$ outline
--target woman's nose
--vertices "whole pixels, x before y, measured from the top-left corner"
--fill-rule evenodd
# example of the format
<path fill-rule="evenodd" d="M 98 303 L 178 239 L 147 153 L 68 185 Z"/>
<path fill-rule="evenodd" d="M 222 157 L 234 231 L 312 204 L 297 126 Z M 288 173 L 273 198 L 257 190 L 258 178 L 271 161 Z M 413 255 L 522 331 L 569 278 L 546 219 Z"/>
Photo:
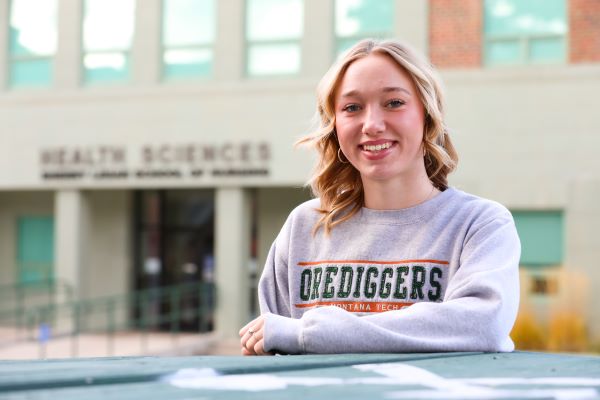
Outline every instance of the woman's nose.
<path fill-rule="evenodd" d="M 369 135 L 376 135 L 384 132 L 385 128 L 385 124 L 383 112 L 377 107 L 368 107 L 364 115 L 363 128 L 363 133 Z"/>

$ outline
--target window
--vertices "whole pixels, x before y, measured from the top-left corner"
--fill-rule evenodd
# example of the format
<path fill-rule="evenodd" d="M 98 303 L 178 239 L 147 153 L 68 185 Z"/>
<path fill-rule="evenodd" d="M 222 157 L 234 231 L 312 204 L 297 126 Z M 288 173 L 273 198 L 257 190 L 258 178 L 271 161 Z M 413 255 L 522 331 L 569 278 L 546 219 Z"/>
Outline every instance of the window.
<path fill-rule="evenodd" d="M 52 79 L 52 58 L 56 52 L 57 42 L 57 0 L 51 0 L 13 0 L 10 5 L 9 62 L 9 85 L 14 88 L 27 87 L 39 87 L 50 86 Z"/>
<path fill-rule="evenodd" d="M 26 285 L 42 282 L 50 282 L 53 278 L 54 246 L 54 219 L 50 216 L 37 216 L 33 217 L 20 217 L 17 221 L 17 263 L 19 284 Z"/>
<path fill-rule="evenodd" d="M 213 45 L 216 29 L 215 0 L 164 0 L 163 5 L 163 75 L 166 80 L 172 80 L 208 76 L 212 73 L 213 61 Z"/>
<path fill-rule="evenodd" d="M 567 28 L 565 0 L 485 0 L 484 9 L 485 42 L 484 55 L 486 65 L 502 65 L 552 63 L 563 62 L 566 57 L 566 38 Z"/>
<path fill-rule="evenodd" d="M 301 49 L 300 42 L 303 32 L 303 0 L 247 0 L 246 21 L 247 55 L 247 73 L 251 76 L 290 75 L 299 73 L 301 65 Z"/>
<path fill-rule="evenodd" d="M 556 295 L 558 292 L 558 281 L 556 278 L 547 276 L 532 276 L 530 282 L 530 287 L 529 289 L 530 293 L 538 295 Z"/>
<path fill-rule="evenodd" d="M 522 248 L 520 265 L 535 267 L 554 266 L 562 264 L 563 258 L 563 213 L 560 211 L 512 211 L 520 239 Z"/>
<path fill-rule="evenodd" d="M 393 0 L 335 0 L 335 20 L 336 50 L 338 55 L 349 48 L 354 44 L 364 38 L 377 38 L 381 39 L 393 36 L 393 23 L 394 9 Z"/>
<path fill-rule="evenodd" d="M 97 83 L 120 82 L 127 80 L 129 76 L 129 50 L 131 46 L 134 29 L 135 0 L 85 0 L 84 5 L 83 32 L 83 46 L 84 54 L 83 58 L 84 78 L 85 83 Z"/>

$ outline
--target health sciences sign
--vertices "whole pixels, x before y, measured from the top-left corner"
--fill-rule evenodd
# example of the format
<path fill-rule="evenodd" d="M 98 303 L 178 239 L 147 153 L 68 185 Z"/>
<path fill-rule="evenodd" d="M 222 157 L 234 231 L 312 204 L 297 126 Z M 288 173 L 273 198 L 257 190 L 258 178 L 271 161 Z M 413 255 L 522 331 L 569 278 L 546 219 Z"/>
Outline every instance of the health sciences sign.
<path fill-rule="evenodd" d="M 218 144 L 207 143 L 143 145 L 135 148 L 111 145 L 83 146 L 62 146 L 39 149 L 40 178 L 45 182 L 112 181 L 141 181 L 151 179 L 176 180 L 202 179 L 208 176 L 217 177 L 267 177 L 270 172 L 271 148 L 268 142 L 226 142 Z"/>

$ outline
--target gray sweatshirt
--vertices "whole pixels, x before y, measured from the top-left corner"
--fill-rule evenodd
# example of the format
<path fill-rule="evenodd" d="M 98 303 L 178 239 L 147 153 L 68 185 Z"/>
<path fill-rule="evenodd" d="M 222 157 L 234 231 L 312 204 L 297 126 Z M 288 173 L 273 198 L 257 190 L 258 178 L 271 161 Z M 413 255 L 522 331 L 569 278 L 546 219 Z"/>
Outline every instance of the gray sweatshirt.
<path fill-rule="evenodd" d="M 287 353 L 439 352 L 448 351 L 511 351 L 515 348 L 509 334 L 516 318 L 519 298 L 518 266 L 520 255 L 520 244 L 511 213 L 500 204 L 465 193 L 453 188 L 449 188 L 423 204 L 402 210 L 382 211 L 364 208 L 349 220 L 333 228 L 329 236 L 325 236 L 322 229 L 313 237 L 312 230 L 320 215 L 315 210 L 319 205 L 318 199 L 305 202 L 292 211 L 270 250 L 259 285 L 259 302 L 265 321 L 265 350 Z"/>

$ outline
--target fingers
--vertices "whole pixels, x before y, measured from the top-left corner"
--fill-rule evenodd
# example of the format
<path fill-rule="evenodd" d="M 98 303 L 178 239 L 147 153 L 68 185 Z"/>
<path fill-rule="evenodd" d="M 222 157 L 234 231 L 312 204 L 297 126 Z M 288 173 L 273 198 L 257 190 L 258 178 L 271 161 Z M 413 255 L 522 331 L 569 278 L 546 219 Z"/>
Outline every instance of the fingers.
<path fill-rule="evenodd" d="M 270 354 L 264 351 L 264 319 L 261 317 L 258 318 L 245 325 L 239 332 L 241 337 L 242 355 L 263 355 Z"/>
<path fill-rule="evenodd" d="M 262 338 L 255 344 L 254 349 L 256 355 L 274 355 L 273 353 L 267 352 L 264 349 L 264 338 Z"/>
<path fill-rule="evenodd" d="M 245 325 L 245 326 L 240 329 L 239 334 L 240 337 L 244 336 L 244 335 L 248 330 L 251 325 L 255 323 L 256 319 L 252 321 L 251 321 Z"/>

